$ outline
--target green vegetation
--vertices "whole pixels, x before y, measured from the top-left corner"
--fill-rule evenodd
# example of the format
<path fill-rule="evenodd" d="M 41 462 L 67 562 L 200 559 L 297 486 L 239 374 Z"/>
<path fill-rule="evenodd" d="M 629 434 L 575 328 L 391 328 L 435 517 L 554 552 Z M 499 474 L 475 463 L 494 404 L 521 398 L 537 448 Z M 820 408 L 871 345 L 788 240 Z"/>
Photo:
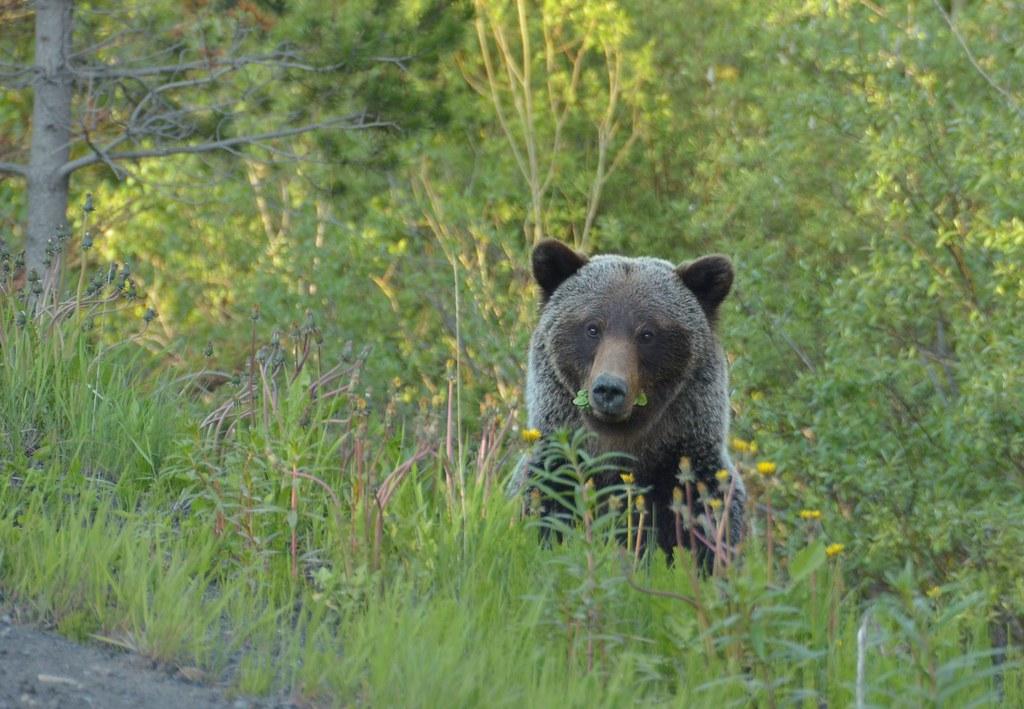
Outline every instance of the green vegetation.
<path fill-rule="evenodd" d="M 292 114 L 304 105 L 365 107 L 402 127 L 400 131 L 301 134 L 265 148 L 126 163 L 124 181 L 101 162 L 74 173 L 70 231 L 55 241 L 42 274 L 18 269 L 27 205 L 22 183 L 0 180 L 0 603 L 77 639 L 114 643 L 246 693 L 283 693 L 321 703 L 424 706 L 689 704 L 950 706 L 1022 704 L 1024 444 L 1024 213 L 1023 25 L 1016 2 L 794 3 L 477 3 L 360 3 L 351 16 L 332 14 L 333 3 L 243 3 L 226 15 L 207 3 L 146 3 L 156 42 L 211 40 L 241 27 L 252 51 L 288 44 L 333 67 L 357 38 L 401 63 L 353 64 L 250 96 L 249 119 Z M 732 366 L 735 448 L 751 492 L 751 533 L 740 561 L 699 578 L 688 555 L 671 567 L 634 553 L 638 534 L 607 499 L 599 506 L 585 479 L 601 461 L 575 460 L 573 502 L 582 521 L 550 548 L 537 544 L 538 524 L 504 488 L 530 445 L 519 432 L 526 343 L 537 309 L 528 273 L 529 247 L 542 235 L 556 235 L 582 248 L 685 259 L 714 250 L 732 255 L 739 275 L 720 322 Z M 26 150 L 31 102 L 15 90 L 0 97 L 0 168 Z M 30 56 L 31 14 L 14 12 L 0 45 L 5 58 Z M 111 35 L 116 15 L 79 3 L 81 46 Z M 92 111 L 93 131 L 113 130 L 117 112 Z M 218 106 L 235 87 L 229 83 L 192 100 Z M 618 504 L 635 508 L 640 492 L 625 481 Z"/>

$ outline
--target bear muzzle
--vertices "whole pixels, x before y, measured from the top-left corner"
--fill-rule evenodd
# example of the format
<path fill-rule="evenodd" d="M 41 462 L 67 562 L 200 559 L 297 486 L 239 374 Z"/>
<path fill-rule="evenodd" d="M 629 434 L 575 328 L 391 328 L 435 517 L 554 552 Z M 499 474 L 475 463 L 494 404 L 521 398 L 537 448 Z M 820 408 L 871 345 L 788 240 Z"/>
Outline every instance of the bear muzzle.
<path fill-rule="evenodd" d="M 592 410 L 600 417 L 615 420 L 621 420 L 628 416 L 632 408 L 628 397 L 629 391 L 628 383 L 621 377 L 607 373 L 602 373 L 592 382 L 589 399 Z"/>
<path fill-rule="evenodd" d="M 589 373 L 589 399 L 591 416 L 598 421 L 605 423 L 621 423 L 630 418 L 634 411 L 634 403 L 639 391 L 639 364 L 635 346 L 627 337 L 603 337 L 597 348 Z"/>

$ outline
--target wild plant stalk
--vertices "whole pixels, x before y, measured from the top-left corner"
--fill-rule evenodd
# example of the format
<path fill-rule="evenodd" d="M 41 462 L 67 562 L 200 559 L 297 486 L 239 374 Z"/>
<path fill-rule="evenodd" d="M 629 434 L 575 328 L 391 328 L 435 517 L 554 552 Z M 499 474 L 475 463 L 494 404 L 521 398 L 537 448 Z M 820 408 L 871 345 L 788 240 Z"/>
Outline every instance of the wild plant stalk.
<path fill-rule="evenodd" d="M 633 505 L 633 482 L 627 482 L 626 485 L 627 500 L 626 504 L 627 532 L 627 538 L 626 547 L 628 551 L 633 548 Z"/>
<path fill-rule="evenodd" d="M 832 587 L 830 592 L 828 626 L 828 640 L 829 646 L 833 646 L 837 640 L 840 601 L 843 593 L 843 581 L 841 563 L 837 555 L 833 560 L 831 571 L 832 575 Z"/>
<path fill-rule="evenodd" d="M 645 499 L 643 495 L 638 495 L 636 499 L 638 515 L 637 534 L 634 552 L 634 563 L 639 563 L 640 557 L 643 550 L 643 541 L 645 533 L 646 512 Z"/>
<path fill-rule="evenodd" d="M 256 324 L 260 317 L 260 307 L 258 303 L 252 306 L 250 317 L 251 323 L 250 352 L 248 385 L 250 406 L 255 408 L 255 392 L 254 388 L 255 380 L 256 358 Z"/>
<path fill-rule="evenodd" d="M 826 639 L 827 647 L 832 648 L 837 647 L 838 637 L 839 608 L 843 590 L 841 563 L 839 557 L 834 556 L 830 565 L 830 573 L 832 577 L 831 587 L 829 591 L 827 628 Z M 836 663 L 835 653 L 829 652 L 826 657 L 826 661 L 820 669 L 820 677 L 818 683 L 819 687 L 828 687 L 829 677 L 833 676 Z"/>
<path fill-rule="evenodd" d="M 817 615 L 819 609 L 817 595 L 817 571 L 816 569 L 811 572 L 809 579 L 810 607 L 815 615 Z M 815 535 L 812 531 L 808 536 L 808 542 L 813 543 L 815 539 Z"/>
<path fill-rule="evenodd" d="M 80 304 L 82 300 L 82 296 L 85 280 L 87 253 L 91 247 L 91 235 L 89 229 L 89 220 L 91 212 L 95 210 L 91 193 L 87 193 L 85 201 L 82 208 L 83 214 L 81 252 L 78 284 L 76 290 L 76 295 L 75 299 L 76 303 Z"/>
<path fill-rule="evenodd" d="M 346 560 L 353 559 L 357 556 L 359 549 L 359 543 L 357 537 L 357 526 L 355 522 L 359 517 L 361 508 L 363 509 L 364 523 L 365 529 L 365 487 L 363 475 L 363 447 L 362 424 L 356 428 L 352 458 L 355 462 L 355 473 L 353 477 L 353 487 L 350 506 L 350 518 L 352 522 L 349 527 L 349 538 L 350 554 L 345 556 Z M 353 573 L 354 569 L 349 567 L 348 572 Z"/>
<path fill-rule="evenodd" d="M 690 480 L 684 481 L 686 501 L 686 509 L 690 517 L 687 524 L 690 540 L 690 547 L 694 563 L 694 568 L 695 572 L 699 561 L 697 550 L 696 518 L 693 511 L 694 507 L 693 493 Z"/>
<path fill-rule="evenodd" d="M 729 537 L 730 515 L 736 487 L 736 476 L 730 476 L 730 484 L 722 503 L 722 512 L 720 520 L 716 516 L 717 528 L 715 534 L 715 570 L 720 573 L 730 564 L 733 551 Z"/>
<path fill-rule="evenodd" d="M 765 533 L 766 559 L 766 583 L 771 586 L 772 581 L 774 562 L 774 538 L 773 531 L 774 523 L 772 509 L 772 499 L 770 487 L 766 492 L 766 510 Z"/>
<path fill-rule="evenodd" d="M 462 341 L 461 336 L 461 303 L 457 260 L 452 260 L 455 318 L 455 354 L 456 376 L 455 386 L 456 398 L 456 422 L 458 457 L 458 483 L 463 519 L 466 515 L 465 474 L 465 460 L 463 452 L 461 381 L 462 383 L 461 368 Z"/>
<path fill-rule="evenodd" d="M 702 600 L 698 569 L 696 540 L 692 532 L 693 519 L 692 508 L 689 501 L 690 497 L 688 488 L 687 493 L 688 500 L 686 509 L 682 508 L 683 492 L 678 486 L 674 491 L 674 499 L 673 512 L 675 520 L 675 529 L 677 553 L 679 559 L 679 563 L 683 563 L 684 552 L 683 531 L 683 516 L 685 511 L 687 515 L 686 527 L 691 528 L 690 545 L 690 552 L 694 563 L 686 564 L 689 578 L 692 596 L 691 604 L 695 609 L 700 631 L 708 658 L 712 657 L 714 653 L 714 648 L 710 633 L 710 622 Z"/>
<path fill-rule="evenodd" d="M 374 495 L 374 501 L 376 505 L 376 517 L 374 523 L 374 533 L 371 569 L 378 570 L 381 566 L 381 553 L 385 511 L 393 496 L 417 463 L 436 451 L 436 446 L 428 441 L 420 445 L 412 455 L 392 470 L 384 479 Z"/>
<path fill-rule="evenodd" d="M 493 420 L 481 432 L 476 466 L 477 470 L 476 485 L 483 487 L 483 497 L 485 501 L 490 497 L 493 482 L 497 479 L 501 471 L 503 459 L 499 457 L 503 450 L 506 441 L 517 419 L 514 409 L 503 417 L 503 422 L 499 429 L 497 420 Z"/>
<path fill-rule="evenodd" d="M 292 579 L 297 579 L 298 575 L 297 554 L 297 529 L 298 507 L 298 484 L 297 467 L 293 464 L 291 472 L 290 513 L 289 517 L 290 535 L 290 551 L 291 573 Z"/>
<path fill-rule="evenodd" d="M 446 418 L 445 449 L 446 461 L 443 467 L 445 478 L 445 487 L 448 500 L 449 509 L 455 509 L 455 475 L 452 468 L 455 464 L 454 455 L 455 417 L 453 413 L 455 382 L 449 377 L 447 395 Z"/>
<path fill-rule="evenodd" d="M 592 478 L 583 483 L 583 499 L 584 511 L 582 523 L 584 530 L 586 571 L 585 584 L 585 589 L 592 589 L 597 587 L 596 564 L 594 544 L 593 523 L 594 507 L 596 503 L 596 492 Z M 587 623 L 587 668 L 588 672 L 592 671 L 594 666 L 594 631 L 598 621 L 598 613 L 595 599 L 584 594 L 585 616 Z"/>

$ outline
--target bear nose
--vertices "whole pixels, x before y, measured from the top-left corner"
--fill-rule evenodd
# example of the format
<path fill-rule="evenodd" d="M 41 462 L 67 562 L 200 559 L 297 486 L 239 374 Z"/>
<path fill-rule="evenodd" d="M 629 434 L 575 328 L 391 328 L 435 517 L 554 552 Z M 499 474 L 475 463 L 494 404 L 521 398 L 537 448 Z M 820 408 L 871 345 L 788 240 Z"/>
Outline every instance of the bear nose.
<path fill-rule="evenodd" d="M 628 387 L 625 380 L 617 376 L 605 373 L 598 376 L 591 387 L 591 404 L 596 411 L 603 414 L 614 416 L 620 415 L 625 411 Z"/>

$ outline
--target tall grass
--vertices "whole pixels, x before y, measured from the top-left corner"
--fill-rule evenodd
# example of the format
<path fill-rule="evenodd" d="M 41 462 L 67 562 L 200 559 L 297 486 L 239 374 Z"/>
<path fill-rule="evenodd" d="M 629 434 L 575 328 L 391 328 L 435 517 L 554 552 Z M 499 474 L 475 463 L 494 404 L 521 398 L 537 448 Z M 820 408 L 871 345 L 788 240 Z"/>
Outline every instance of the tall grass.
<path fill-rule="evenodd" d="M 364 396 L 359 377 L 368 357 L 354 346 L 334 353 L 320 342 L 313 319 L 262 344 L 253 333 L 249 360 L 234 380 L 210 392 L 204 376 L 172 379 L 131 339 L 110 347 L 83 325 L 98 302 L 121 303 L 128 281 L 60 298 L 45 288 L 33 295 L 4 284 L 0 314 L 0 599 L 19 616 L 54 626 L 74 638 L 117 645 L 244 693 L 285 695 L 312 703 L 420 706 L 618 706 L 629 704 L 992 706 L 1024 701 L 1016 652 L 1004 665 L 993 665 L 985 596 L 957 588 L 923 589 L 909 567 L 883 590 L 862 588 L 843 573 L 844 556 L 815 515 L 772 505 L 773 467 L 741 451 L 741 466 L 752 482 L 751 531 L 738 562 L 717 564 L 708 576 L 682 548 L 671 567 L 651 544 L 646 555 L 636 553 L 648 523 L 635 501 L 644 491 L 624 487 L 598 495 L 588 481 L 603 464 L 576 454 L 578 439 L 563 439 L 571 523 L 523 517 L 523 502 L 500 492 L 527 444 L 513 438 L 514 421 L 493 421 L 457 440 L 451 412 L 419 421 L 399 421 Z M 558 524 L 560 543 L 540 545 L 538 526 Z M 704 509 L 703 532 L 714 538 L 715 511 Z"/>

